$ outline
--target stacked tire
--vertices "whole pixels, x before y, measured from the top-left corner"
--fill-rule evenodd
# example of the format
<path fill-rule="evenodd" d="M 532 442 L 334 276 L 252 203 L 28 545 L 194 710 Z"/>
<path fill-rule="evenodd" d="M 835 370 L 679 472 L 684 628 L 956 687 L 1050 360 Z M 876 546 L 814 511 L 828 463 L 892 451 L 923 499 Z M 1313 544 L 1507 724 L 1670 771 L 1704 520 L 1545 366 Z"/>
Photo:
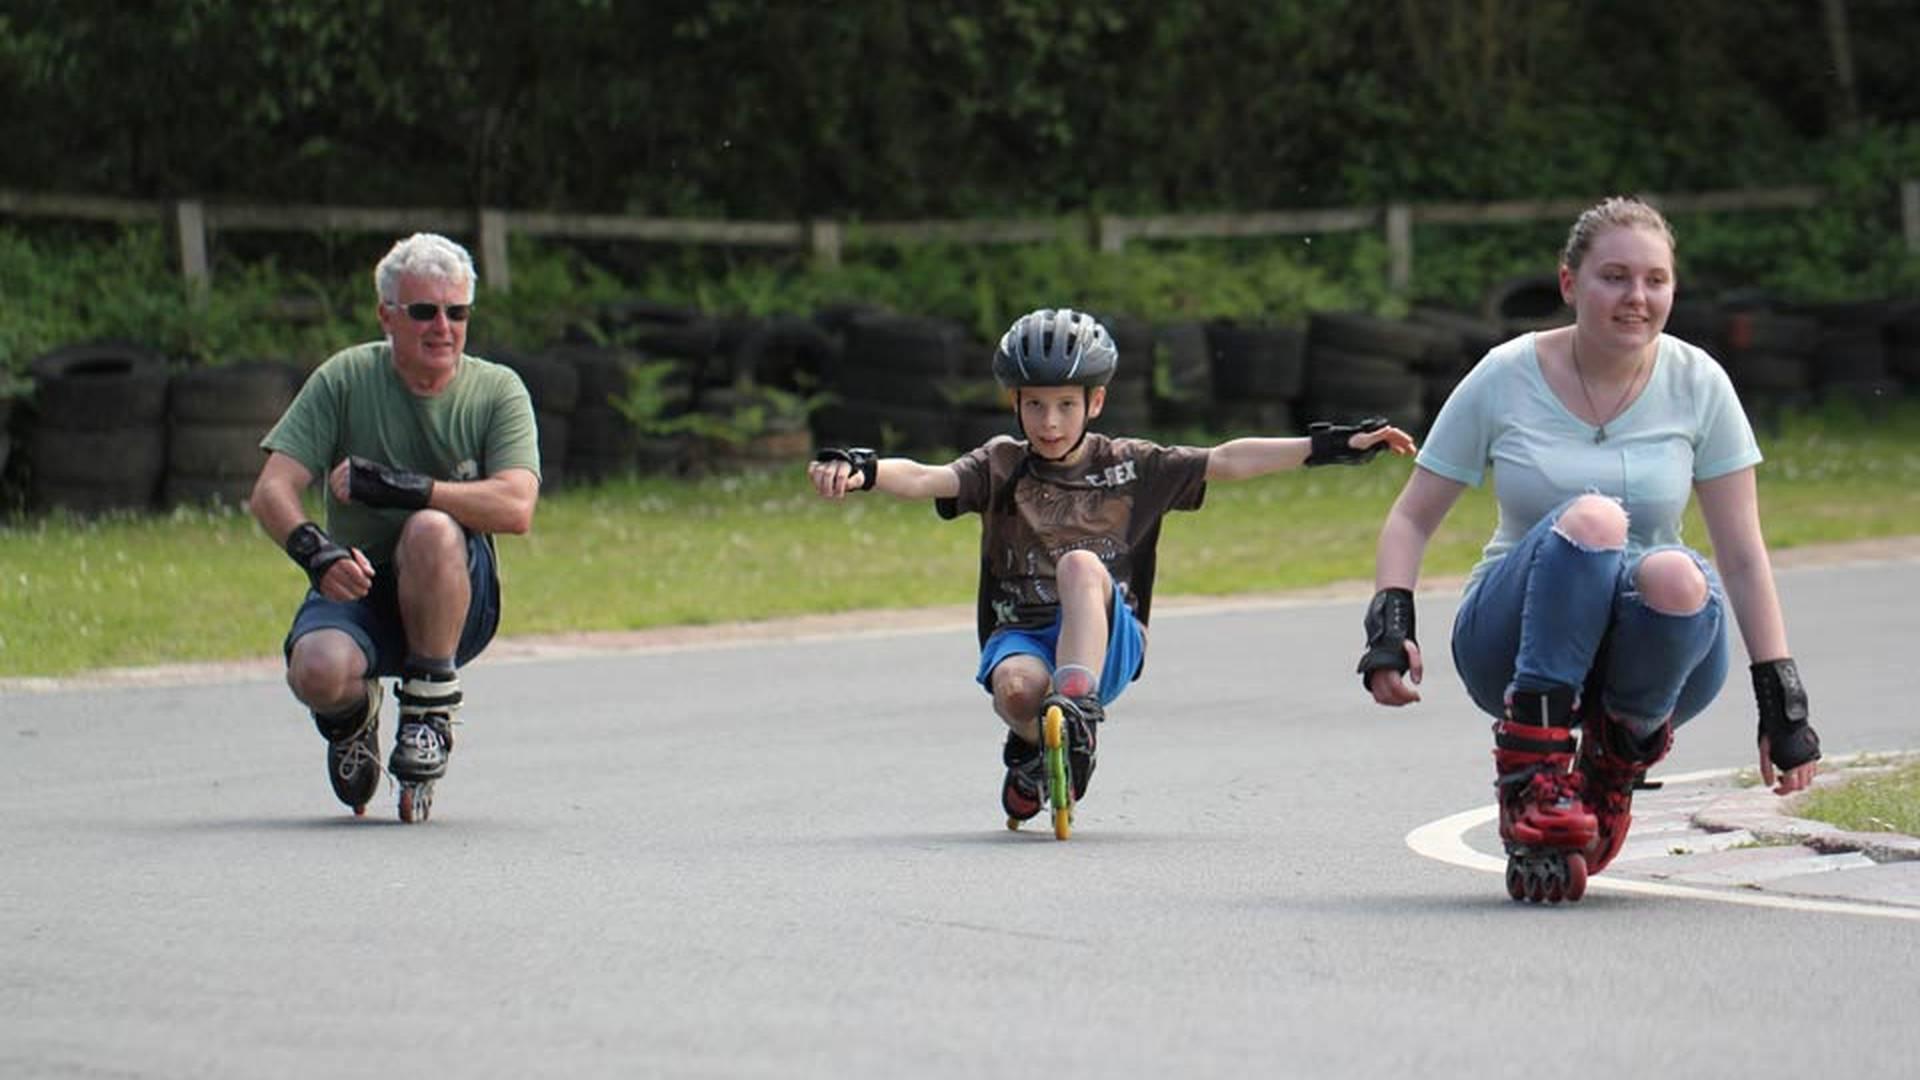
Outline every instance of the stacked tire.
<path fill-rule="evenodd" d="M 99 343 L 63 348 L 30 361 L 29 370 L 35 385 L 36 417 L 27 445 L 30 504 L 39 509 L 60 509 L 87 514 L 118 510 L 144 510 L 152 507 L 166 466 L 168 370 L 164 356 L 142 346 L 118 343 Z"/>
<path fill-rule="evenodd" d="M 1206 325 L 1210 383 L 1213 399 L 1212 426 L 1225 432 L 1270 435 L 1290 434 L 1298 430 L 1295 406 L 1306 385 L 1305 335 L 1295 327 L 1220 320 Z"/>
<path fill-rule="evenodd" d="M 558 490 L 566 485 L 572 423 L 580 398 L 580 375 L 572 364 L 551 355 L 521 353 L 513 350 L 495 349 L 484 355 L 516 371 L 526 389 L 536 415 L 543 492 Z"/>
<path fill-rule="evenodd" d="M 1901 386 L 1891 375 L 1889 342 L 1892 324 L 1905 312 L 1901 306 L 1886 301 L 1864 301 L 1856 303 L 1827 305 L 1806 311 L 1819 322 L 1820 330 L 1810 371 L 1817 397 L 1823 401 L 1843 401 L 1871 411 L 1881 410 L 1900 398 Z"/>
<path fill-rule="evenodd" d="M 1500 327 L 1478 316 L 1443 308 L 1417 307 L 1411 313 L 1410 322 L 1423 328 L 1430 336 L 1429 346 L 1422 358 L 1412 365 L 1421 378 L 1424 411 L 1427 423 L 1432 422 L 1461 379 L 1492 349 L 1506 339 Z"/>
<path fill-rule="evenodd" d="M 569 420 L 564 467 L 570 481 L 596 482 L 636 473 L 672 473 L 680 470 L 683 456 L 678 441 L 639 431 L 614 402 L 628 400 L 631 374 L 649 359 L 640 353 L 626 348 L 566 344 L 548 351 L 547 358 L 569 365 L 576 374 L 576 404 Z M 687 378 L 679 361 L 665 361 L 676 365 L 663 386 L 675 403 L 685 396 Z M 659 415 L 666 420 L 679 405 L 670 402 Z"/>
<path fill-rule="evenodd" d="M 274 361 L 247 361 L 188 369 L 173 378 L 168 407 L 168 454 L 162 497 L 167 506 L 221 505 L 235 507 L 245 505 L 266 456 L 258 443 L 284 413 L 298 389 L 299 371 L 293 364 Z"/>
<path fill-rule="evenodd" d="M 1557 274 L 1534 274 L 1510 278 L 1498 283 L 1489 290 L 1483 302 L 1483 318 L 1498 327 L 1503 337 L 1508 338 L 1527 332 L 1550 329 L 1571 323 L 1575 316 L 1562 297 Z"/>
<path fill-rule="evenodd" d="M 1177 322 L 1157 325 L 1154 330 L 1153 420 L 1163 427 L 1204 426 L 1213 422 L 1216 396 L 1213 383 L 1211 350 L 1205 324 L 1194 322 Z M 1123 353 L 1122 364 L 1130 361 Z"/>
<path fill-rule="evenodd" d="M 1116 344 L 1118 363 L 1113 379 L 1107 387 L 1102 415 L 1093 422 L 1092 429 L 1115 436 L 1138 436 L 1144 434 L 1153 421 L 1153 400 L 1155 337 L 1153 327 L 1143 320 L 1124 314 L 1095 314 Z M 984 365 L 986 361 L 984 355 L 979 362 Z"/>
<path fill-rule="evenodd" d="M 1802 406 L 1811 400 L 1810 358 L 1820 342 L 1820 328 L 1817 320 L 1803 315 L 1785 314 L 1764 308 L 1731 310 L 1726 317 L 1724 365 L 1747 411 L 1762 420 L 1776 416 L 1783 409 Z"/>
<path fill-rule="evenodd" d="M 993 415 L 1001 412 L 999 390 L 989 373 L 988 353 L 957 324 L 945 320 L 870 312 L 853 317 L 846 326 L 843 348 L 828 363 L 824 387 L 835 399 L 811 418 L 817 444 L 870 446 L 889 452 L 945 450 L 976 445 L 975 434 L 994 424 Z"/>
<path fill-rule="evenodd" d="M 1354 312 L 1316 312 L 1311 319 L 1306 398 L 1314 420 L 1352 421 L 1371 416 L 1383 416 L 1399 427 L 1417 431 L 1425 426 L 1427 397 L 1420 370 L 1444 338 L 1417 325 Z"/>
<path fill-rule="evenodd" d="M 1888 351 L 1887 359 L 1889 374 L 1902 385 L 1904 391 L 1909 393 L 1920 386 L 1920 304 L 1909 304 L 1890 320 L 1887 329 Z"/>

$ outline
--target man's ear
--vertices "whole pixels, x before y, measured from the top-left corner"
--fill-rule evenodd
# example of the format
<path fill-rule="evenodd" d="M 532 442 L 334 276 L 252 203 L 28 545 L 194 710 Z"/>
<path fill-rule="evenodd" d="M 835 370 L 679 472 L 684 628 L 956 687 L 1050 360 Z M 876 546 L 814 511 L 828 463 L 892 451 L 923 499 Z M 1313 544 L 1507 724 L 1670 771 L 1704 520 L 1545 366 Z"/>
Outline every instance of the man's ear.
<path fill-rule="evenodd" d="M 1106 396 L 1106 386 L 1096 386 L 1089 389 L 1087 403 L 1087 415 L 1089 419 L 1097 418 L 1102 412 Z"/>

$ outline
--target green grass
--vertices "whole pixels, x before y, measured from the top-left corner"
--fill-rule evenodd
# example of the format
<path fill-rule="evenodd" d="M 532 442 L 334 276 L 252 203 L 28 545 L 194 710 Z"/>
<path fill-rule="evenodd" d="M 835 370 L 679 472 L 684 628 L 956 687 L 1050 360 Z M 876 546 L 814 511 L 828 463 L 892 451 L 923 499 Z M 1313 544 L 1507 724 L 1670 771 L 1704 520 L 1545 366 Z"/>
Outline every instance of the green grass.
<path fill-rule="evenodd" d="M 657 627 L 862 609 L 972 603 L 977 561 L 978 519 L 941 522 L 927 504 L 861 496 L 833 505 L 813 497 L 797 463 L 781 470 L 686 482 L 642 478 L 543 498 L 531 536 L 501 538 L 507 635 Z M 63 518 L 17 520 L 0 528 L 0 676 L 55 675 L 107 667 L 275 654 L 303 584 L 298 573 L 240 512 L 182 511 L 167 515 L 82 521 Z M 1163 535 L 1157 595 L 1226 595 L 1369 579 L 1379 524 L 1412 465 L 1384 458 L 1367 467 L 1305 470 L 1211 487 L 1203 510 L 1169 517 Z M 1766 532 L 1774 548 L 1920 532 L 1920 406 L 1905 406 L 1869 424 L 1843 414 L 1798 418 L 1761 439 L 1769 460 L 1760 472 Z M 1424 570 L 1429 577 L 1466 572 L 1493 527 L 1491 496 L 1484 489 L 1468 491 L 1430 547 Z M 1686 538 L 1705 549 L 1708 539 L 1695 515 Z"/>
<path fill-rule="evenodd" d="M 1900 833 L 1920 836 L 1920 760 L 1888 771 L 1857 777 L 1844 784 L 1809 792 L 1794 811 L 1798 816 L 1824 822 L 1851 831 Z"/>

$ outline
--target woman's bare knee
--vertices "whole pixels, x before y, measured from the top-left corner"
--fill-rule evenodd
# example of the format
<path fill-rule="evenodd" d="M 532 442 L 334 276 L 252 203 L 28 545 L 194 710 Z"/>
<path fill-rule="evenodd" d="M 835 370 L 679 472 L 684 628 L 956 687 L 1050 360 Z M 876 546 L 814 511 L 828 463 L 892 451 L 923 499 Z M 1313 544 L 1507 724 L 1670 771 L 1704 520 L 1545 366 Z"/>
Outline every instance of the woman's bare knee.
<path fill-rule="evenodd" d="M 1678 549 L 1652 552 L 1642 559 L 1636 572 L 1635 587 L 1645 604 L 1662 614 L 1689 615 L 1699 611 L 1705 606 L 1709 593 L 1707 578 L 1692 557 Z"/>
<path fill-rule="evenodd" d="M 1611 498 L 1594 494 L 1587 494 L 1575 498 L 1561 513 L 1554 525 L 1555 530 L 1576 544 L 1589 549 L 1617 549 L 1625 546 L 1628 535 L 1628 517 L 1623 507 Z"/>

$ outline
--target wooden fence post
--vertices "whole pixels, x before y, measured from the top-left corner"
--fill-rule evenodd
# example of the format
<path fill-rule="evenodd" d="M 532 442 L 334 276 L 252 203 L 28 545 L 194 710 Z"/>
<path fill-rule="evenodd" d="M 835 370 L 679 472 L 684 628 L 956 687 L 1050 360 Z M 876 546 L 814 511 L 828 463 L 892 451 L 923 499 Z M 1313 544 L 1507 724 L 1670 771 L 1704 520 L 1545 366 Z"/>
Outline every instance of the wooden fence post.
<path fill-rule="evenodd" d="M 1124 250 L 1126 239 L 1125 229 L 1120 219 L 1105 213 L 1096 215 L 1094 225 L 1095 246 L 1098 251 L 1109 254 L 1118 254 Z"/>
<path fill-rule="evenodd" d="M 816 219 L 808 222 L 806 232 L 808 244 L 816 264 L 823 268 L 836 268 L 841 265 L 843 238 L 842 227 L 838 221 Z"/>
<path fill-rule="evenodd" d="M 201 201 L 189 199 L 175 202 L 173 220 L 182 276 L 190 286 L 196 299 L 203 299 L 210 288 L 210 272 L 207 253 L 207 227 L 205 207 Z"/>
<path fill-rule="evenodd" d="M 478 228 L 481 252 L 481 277 L 490 291 L 504 293 L 510 291 L 511 278 L 508 254 L 508 220 L 506 211 L 492 208 L 481 208 L 478 213 Z"/>
<path fill-rule="evenodd" d="M 1413 213 L 1410 205 L 1402 201 L 1388 204 L 1385 215 L 1386 239 L 1389 251 L 1389 289 L 1396 294 L 1403 294 L 1411 289 L 1413 246 L 1412 229 Z"/>

